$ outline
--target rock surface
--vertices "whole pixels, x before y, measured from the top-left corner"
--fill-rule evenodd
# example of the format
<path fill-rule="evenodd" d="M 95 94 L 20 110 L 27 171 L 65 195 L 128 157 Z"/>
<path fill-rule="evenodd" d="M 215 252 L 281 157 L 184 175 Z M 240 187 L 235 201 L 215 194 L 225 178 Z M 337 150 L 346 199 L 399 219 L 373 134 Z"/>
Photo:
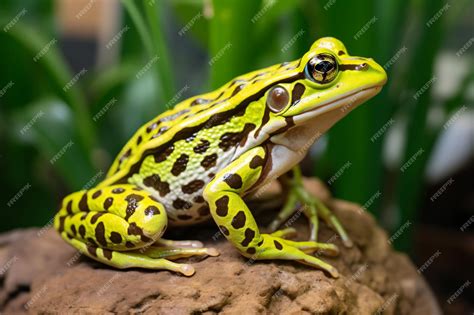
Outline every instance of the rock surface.
<path fill-rule="evenodd" d="M 315 180 L 307 180 L 306 185 L 331 207 L 347 229 L 355 244 L 353 248 L 345 249 L 333 232 L 322 223 L 320 229 L 320 241 L 331 241 L 340 247 L 342 253 L 336 257 L 321 257 L 339 269 L 342 276 L 338 279 L 333 279 L 321 271 L 296 263 L 280 261 L 251 261 L 241 256 L 223 237 L 212 224 L 180 230 L 173 233 L 168 238 L 199 239 L 207 245 L 219 249 L 221 256 L 202 259 L 189 258 L 196 270 L 196 274 L 189 278 L 166 271 L 147 271 L 139 270 L 117 271 L 80 255 L 62 240 L 55 231 L 46 228 L 11 231 L 0 236 L 0 310 L 5 314 L 34 313 L 56 314 L 135 313 L 158 314 L 398 314 L 440 314 L 437 304 L 425 282 L 418 274 L 415 267 L 405 255 L 395 252 L 388 243 L 386 233 L 376 225 L 374 219 L 355 204 L 333 199 L 321 183 Z M 308 229 L 306 220 L 302 215 L 292 226 L 299 230 L 298 239 L 304 239 Z M 267 211 L 261 213 L 257 220 L 261 222 L 268 222 L 274 214 Z M 274 200 L 278 189 L 273 187 L 260 195 Z"/>

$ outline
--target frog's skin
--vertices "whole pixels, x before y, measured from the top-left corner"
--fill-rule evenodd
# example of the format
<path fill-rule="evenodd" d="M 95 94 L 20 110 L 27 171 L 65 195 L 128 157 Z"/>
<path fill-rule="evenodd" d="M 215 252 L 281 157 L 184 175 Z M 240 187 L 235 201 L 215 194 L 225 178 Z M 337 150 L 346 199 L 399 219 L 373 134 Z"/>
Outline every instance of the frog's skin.
<path fill-rule="evenodd" d="M 297 182 L 290 190 L 295 192 L 273 225 L 275 227 L 291 214 L 291 207 L 298 199 L 311 206 L 305 210 L 313 226 L 311 241 L 298 242 L 285 239 L 292 231 L 288 229 L 268 234 L 261 233 L 243 197 L 291 170 L 302 160 L 310 146 L 318 137 L 358 105 L 377 94 L 386 81 L 386 75 L 382 67 L 371 59 L 350 56 L 342 43 L 335 38 L 323 38 L 316 41 L 302 59 L 276 65 L 240 76 L 215 91 L 188 99 L 143 125 L 128 142 L 118 155 L 104 180 L 93 189 L 77 192 L 65 197 L 54 221 L 55 227 L 67 242 L 91 258 L 117 268 L 135 267 L 172 270 L 191 276 L 195 271 L 191 265 L 172 262 L 176 258 L 198 255 L 219 255 L 214 248 L 203 248 L 199 241 L 172 241 L 161 238 L 168 225 L 192 225 L 212 217 L 225 237 L 245 256 L 254 259 L 276 259 L 293 260 L 325 270 L 334 277 L 338 277 L 337 269 L 309 254 L 317 250 L 336 253 L 336 245 L 316 243 L 318 215 L 327 221 L 349 243 L 347 236 L 335 217 L 319 202 L 307 194 Z"/>

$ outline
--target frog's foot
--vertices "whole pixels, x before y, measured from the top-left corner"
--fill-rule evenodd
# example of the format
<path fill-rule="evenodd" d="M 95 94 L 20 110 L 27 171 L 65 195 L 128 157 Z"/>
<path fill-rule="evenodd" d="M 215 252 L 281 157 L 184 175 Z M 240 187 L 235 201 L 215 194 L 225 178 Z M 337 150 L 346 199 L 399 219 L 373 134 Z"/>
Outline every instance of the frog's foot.
<path fill-rule="evenodd" d="M 281 211 L 273 222 L 269 226 L 269 231 L 274 231 L 287 220 L 286 227 L 299 217 L 300 213 L 303 212 L 310 222 L 310 241 L 316 241 L 317 239 L 319 221 L 318 216 L 322 218 L 330 227 L 334 229 L 339 236 L 346 247 L 352 247 L 353 244 L 347 233 L 338 219 L 326 205 L 318 198 L 309 193 L 304 187 L 301 174 L 299 167 L 295 167 L 293 170 L 293 178 L 289 179 L 287 183 L 289 187 L 287 199 Z M 296 207 L 298 202 L 302 203 L 302 207 Z M 294 216 L 295 220 L 291 220 Z"/>
<path fill-rule="evenodd" d="M 83 243 L 82 241 L 62 235 L 68 242 L 82 253 L 100 262 L 119 269 L 137 268 L 141 268 L 172 271 L 180 273 L 186 276 L 191 276 L 196 272 L 193 266 L 189 264 L 176 263 L 167 259 L 149 256 L 147 252 L 141 253 L 140 250 L 126 251 L 109 250 L 90 244 Z M 172 255 L 163 254 L 160 256 L 172 259 Z M 187 257 L 192 255 L 190 255 L 181 257 Z"/>
<path fill-rule="evenodd" d="M 259 242 L 256 244 L 257 248 L 255 254 L 251 258 L 259 260 L 277 259 L 288 260 L 292 260 L 324 270 L 336 279 L 339 275 L 338 271 L 333 266 L 309 254 L 316 251 L 333 256 L 337 255 L 339 252 L 336 246 L 332 244 L 326 244 L 309 241 L 298 242 L 296 241 L 292 241 L 266 234 L 261 234 Z M 249 258 L 248 249 L 245 255 Z"/>

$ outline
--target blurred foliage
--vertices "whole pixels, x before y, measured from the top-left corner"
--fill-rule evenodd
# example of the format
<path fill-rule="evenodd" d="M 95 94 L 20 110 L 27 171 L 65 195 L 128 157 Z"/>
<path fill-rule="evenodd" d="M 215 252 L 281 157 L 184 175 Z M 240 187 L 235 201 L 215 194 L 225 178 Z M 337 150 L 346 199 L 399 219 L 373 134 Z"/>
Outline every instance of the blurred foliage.
<path fill-rule="evenodd" d="M 400 49 L 407 48 L 388 69 L 389 82 L 380 95 L 355 111 L 329 131 L 327 149 L 314 168 L 318 176 L 329 178 L 348 161 L 353 165 L 331 187 L 337 196 L 364 204 L 379 191 L 383 197 L 375 199 L 369 210 L 375 212 L 383 205 L 395 204 L 398 217 L 394 229 L 408 220 L 414 222 L 425 169 L 434 142 L 444 121 L 432 126 L 427 123 L 429 106 L 435 103 L 431 93 L 422 93 L 416 101 L 412 96 L 433 77 L 434 65 L 444 39 L 467 14 L 468 0 L 457 1 L 450 10 L 443 10 L 444 2 L 440 0 L 381 1 L 361 0 L 355 5 L 347 5 L 346 1 L 232 0 L 222 1 L 200 0 L 148 0 L 142 1 L 122 0 L 122 27 L 130 25 L 130 30 L 124 33 L 119 46 L 119 57 L 105 69 L 89 69 L 77 83 L 65 88 L 75 74 L 68 67 L 58 44 L 52 44 L 42 58 L 34 58 L 52 40 L 60 40 L 62 35 L 55 26 L 53 1 L 27 1 L 3 0 L 0 11 L 0 25 L 4 27 L 25 10 L 13 27 L 0 31 L 0 89 L 7 88 L 0 98 L 1 186 L 2 217 L 0 224 L 2 230 L 20 226 L 45 225 L 54 214 L 57 204 L 66 193 L 93 185 L 103 177 L 115 154 L 139 126 L 164 110 L 179 91 L 190 85 L 187 96 L 217 87 L 237 75 L 279 62 L 299 58 L 317 37 L 332 36 L 342 39 L 351 54 L 372 57 L 384 66 Z M 370 138 L 393 117 L 406 119 L 404 151 L 400 160 L 400 166 L 421 148 L 425 151 L 418 161 L 404 172 L 389 169 L 381 158 L 387 132 L 374 142 Z M 472 79 L 472 69 L 453 97 L 439 105 L 449 117 L 463 102 L 468 84 Z M 399 247 L 407 249 L 411 235 L 408 231 L 397 240 Z M 138 78 L 139 70 L 151 63 L 153 71 L 148 71 Z M 440 11 L 440 18 L 428 27 L 426 23 Z M 14 199 L 19 192 L 23 192 L 23 197 Z"/>

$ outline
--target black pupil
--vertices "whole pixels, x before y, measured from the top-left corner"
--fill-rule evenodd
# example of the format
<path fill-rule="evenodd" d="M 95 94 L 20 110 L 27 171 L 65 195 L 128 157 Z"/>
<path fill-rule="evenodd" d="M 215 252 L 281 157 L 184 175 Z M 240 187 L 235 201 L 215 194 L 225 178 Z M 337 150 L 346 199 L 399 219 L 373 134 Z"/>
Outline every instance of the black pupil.
<path fill-rule="evenodd" d="M 334 65 L 331 62 L 324 60 L 315 65 L 315 70 L 319 72 L 325 73 L 333 69 Z"/>

